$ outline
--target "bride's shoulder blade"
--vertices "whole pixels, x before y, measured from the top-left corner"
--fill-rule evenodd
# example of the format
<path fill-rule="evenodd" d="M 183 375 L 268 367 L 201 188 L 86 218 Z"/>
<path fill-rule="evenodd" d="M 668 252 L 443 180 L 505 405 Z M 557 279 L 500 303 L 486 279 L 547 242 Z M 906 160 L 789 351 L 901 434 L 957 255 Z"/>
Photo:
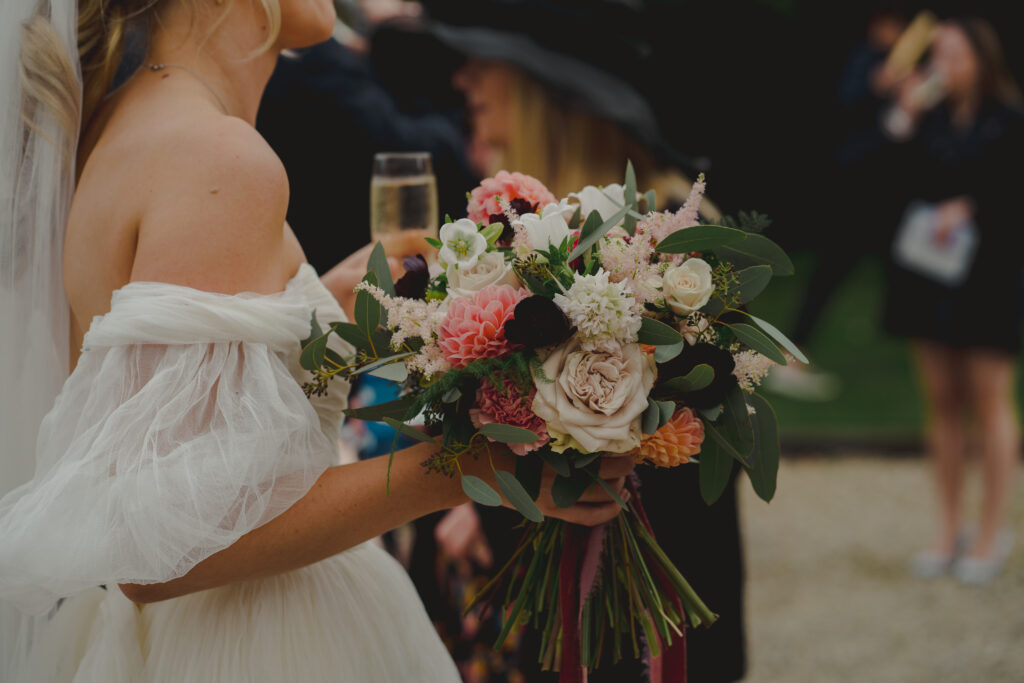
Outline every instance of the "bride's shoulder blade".
<path fill-rule="evenodd" d="M 130 280 L 167 282 L 209 291 L 231 293 L 250 291 L 269 293 L 279 291 L 298 265 L 286 248 L 284 229 L 289 194 L 287 177 L 282 163 L 258 133 L 246 122 L 231 116 L 204 117 L 202 125 L 166 125 L 146 147 L 145 169 L 140 169 L 139 189 L 143 198 L 138 215 L 137 237 Z"/>

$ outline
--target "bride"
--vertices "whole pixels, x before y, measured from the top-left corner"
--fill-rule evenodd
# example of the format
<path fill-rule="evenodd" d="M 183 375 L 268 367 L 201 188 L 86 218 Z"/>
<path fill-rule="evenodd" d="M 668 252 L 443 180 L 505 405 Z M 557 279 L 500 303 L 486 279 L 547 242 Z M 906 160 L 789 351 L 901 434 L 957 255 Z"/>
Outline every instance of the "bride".
<path fill-rule="evenodd" d="M 318 279 L 284 220 L 289 190 L 282 165 L 251 125 L 279 50 L 313 44 L 329 36 L 335 19 L 331 0 L 78 0 L 5 0 L 0 17 L 0 402 L 0 490 L 14 489 L 0 501 L 0 598 L 34 617 L 0 618 L 0 678 L 6 681 L 458 681 L 457 673 L 402 568 L 368 539 L 416 517 L 466 502 L 458 481 L 426 473 L 420 464 L 431 451 L 424 443 L 395 454 L 389 495 L 385 494 L 385 458 L 338 466 L 336 441 L 348 388 L 338 381 L 327 396 L 306 399 L 297 356 L 315 310 L 320 321 L 339 320 L 365 265 L 365 250 Z M 591 526 L 612 518 L 619 509 L 597 486 L 572 508 L 558 509 L 551 500 L 549 472 L 539 504 L 545 513 Z M 130 21 L 149 27 L 147 62 L 114 93 L 108 93 Z M 627 459 L 606 459 L 602 475 L 619 488 L 631 468 Z M 488 465 L 467 460 L 466 472 L 493 478 Z"/>

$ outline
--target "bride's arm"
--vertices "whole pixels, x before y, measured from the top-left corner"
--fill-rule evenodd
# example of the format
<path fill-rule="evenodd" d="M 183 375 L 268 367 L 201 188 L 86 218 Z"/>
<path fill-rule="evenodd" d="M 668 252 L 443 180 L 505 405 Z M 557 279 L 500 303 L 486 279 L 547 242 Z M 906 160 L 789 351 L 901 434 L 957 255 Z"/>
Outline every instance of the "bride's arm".
<path fill-rule="evenodd" d="M 231 136 L 245 131 L 227 131 L 225 139 L 212 140 L 207 150 L 197 150 L 187 173 L 163 174 L 162 184 L 141 222 L 131 279 L 170 282 L 205 290 L 232 293 L 243 291 L 271 292 L 280 291 L 301 255 L 288 252 L 282 229 L 288 196 L 284 171 L 273 154 L 252 144 L 232 145 Z M 131 600 L 153 602 L 239 581 L 281 573 L 319 561 L 417 517 L 467 501 L 457 479 L 428 473 L 420 464 L 431 453 L 431 445 L 422 444 L 396 453 L 391 472 L 390 495 L 386 493 L 387 463 L 386 457 L 328 469 L 304 497 L 271 521 L 241 537 L 234 544 L 200 562 L 186 576 L 161 584 L 121 586 Z M 612 518 L 619 510 L 597 486 L 583 497 L 584 503 L 559 511 L 550 498 L 550 472 L 539 505 L 543 511 L 577 523 L 594 524 Z M 463 462 L 466 471 L 495 483 L 487 457 Z M 620 479 L 633 467 L 627 459 L 610 459 L 602 474 L 608 479 Z M 512 469 L 512 455 L 495 455 L 496 466 Z"/>

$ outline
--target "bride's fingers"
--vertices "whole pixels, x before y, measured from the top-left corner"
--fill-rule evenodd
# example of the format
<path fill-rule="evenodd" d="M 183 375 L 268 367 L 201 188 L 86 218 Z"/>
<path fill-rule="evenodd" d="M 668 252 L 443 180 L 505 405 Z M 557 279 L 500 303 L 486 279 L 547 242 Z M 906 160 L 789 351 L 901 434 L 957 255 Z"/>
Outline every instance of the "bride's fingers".
<path fill-rule="evenodd" d="M 595 482 L 584 493 L 580 498 L 580 502 L 595 503 L 602 503 L 614 500 L 605 488 L 599 484 Z M 605 482 L 617 495 L 622 496 L 624 489 L 626 479 L 624 476 L 613 479 L 606 479 Z"/>
<path fill-rule="evenodd" d="M 555 510 L 548 513 L 549 516 L 555 517 L 571 523 L 587 526 L 595 526 L 613 520 L 621 511 L 621 507 L 616 503 L 591 504 L 579 503 L 570 507 Z"/>
<path fill-rule="evenodd" d="M 417 254 L 426 254 L 431 247 L 425 242 L 425 238 L 433 236 L 430 230 L 411 229 L 398 232 L 381 235 L 380 239 L 388 256 L 400 259 Z"/>
<path fill-rule="evenodd" d="M 632 473 L 635 467 L 635 462 L 632 456 L 626 455 L 620 456 L 602 456 L 599 474 L 604 480 L 627 476 Z"/>

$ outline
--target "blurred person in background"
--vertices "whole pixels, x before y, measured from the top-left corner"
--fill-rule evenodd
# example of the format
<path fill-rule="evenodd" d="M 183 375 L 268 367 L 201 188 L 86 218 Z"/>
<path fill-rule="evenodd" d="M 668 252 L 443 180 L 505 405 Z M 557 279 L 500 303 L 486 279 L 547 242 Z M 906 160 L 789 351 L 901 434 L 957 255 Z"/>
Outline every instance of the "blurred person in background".
<path fill-rule="evenodd" d="M 347 41 L 346 45 L 334 37 L 313 47 L 282 53 L 262 99 L 256 127 L 283 161 L 293 188 L 287 218 L 317 272 L 324 272 L 370 239 L 370 182 L 374 154 L 378 152 L 430 151 L 438 184 L 440 213 L 461 210 L 465 192 L 476 180 L 467 163 L 461 124 L 454 112 L 428 106 L 413 111 L 403 106 L 392 86 L 382 82 L 374 64 L 373 41 L 382 21 L 412 21 L 419 13 L 418 4 L 384 0 L 341 3 L 342 16 L 369 33 L 364 37 L 339 20 L 334 34 Z M 441 98 L 444 91 L 453 92 L 445 79 L 431 79 Z M 428 66 L 450 72 L 451 64 L 434 62 Z"/>
<path fill-rule="evenodd" d="M 879 124 L 881 113 L 890 103 L 902 75 L 886 60 L 908 26 L 904 3 L 895 0 L 879 4 L 868 20 L 865 36 L 846 56 L 834 96 L 834 112 L 830 118 L 834 126 L 836 140 L 831 164 L 821 171 L 830 178 L 821 187 L 818 211 L 824 213 L 842 207 L 833 220 L 842 222 L 828 230 L 820 230 L 809 233 L 816 261 L 808 284 L 805 288 L 790 337 L 800 348 L 808 348 L 814 331 L 829 302 L 859 263 L 867 256 L 883 258 L 892 230 L 875 216 L 889 212 L 877 204 L 889 198 L 872 191 L 878 181 L 881 153 L 889 143 Z M 776 369 L 767 380 L 767 386 L 774 392 L 805 400 L 830 400 L 839 391 L 838 379 L 831 374 L 811 370 L 805 365 L 793 363 Z M 836 233 L 856 234 L 858 238 L 836 245 Z M 876 201 L 866 202 L 863 198 L 874 196 Z"/>
<path fill-rule="evenodd" d="M 1021 322 L 1021 252 L 1012 241 L 1019 228 L 1016 200 L 1022 178 L 1018 161 L 1024 153 L 1024 116 L 1020 89 L 1008 71 L 994 27 L 981 18 L 967 18 L 945 21 L 935 30 L 928 61 L 901 84 L 894 107 L 884 116 L 885 129 L 894 143 L 886 163 L 893 186 L 903 191 L 905 213 L 894 244 L 885 321 L 888 331 L 912 339 L 916 362 L 927 405 L 929 448 L 935 471 L 939 506 L 938 535 L 930 549 L 914 558 L 914 570 L 930 577 L 951 570 L 963 582 L 980 583 L 995 577 L 1009 554 L 1013 535 L 1006 525 L 1007 499 L 1019 455 L 1020 437 L 1013 396 Z M 983 499 L 979 523 L 975 532 L 964 534 L 961 505 L 969 421 L 973 417 L 978 430 L 983 476 Z"/>
<path fill-rule="evenodd" d="M 588 185 L 621 184 L 627 159 L 633 160 L 640 186 L 657 190 L 661 209 L 680 207 L 693 185 L 682 169 L 704 165 L 672 150 L 662 137 L 647 99 L 638 88 L 647 52 L 641 13 L 621 2 L 545 2 L 503 1 L 427 5 L 435 20 L 430 33 L 467 58 L 452 80 L 465 95 L 469 115 L 471 159 L 482 176 L 504 169 L 526 173 L 539 179 L 559 198 Z M 721 617 L 711 628 L 687 631 L 686 655 L 690 680 L 711 683 L 740 680 L 746 668 L 742 605 L 743 571 L 734 481 L 715 505 L 708 507 L 700 496 L 697 467 L 652 471 L 638 466 L 643 501 L 660 544 L 698 592 Z M 441 516 L 432 534 L 425 522 L 419 522 L 411 572 L 432 617 L 437 620 L 467 681 L 554 681 L 558 674 L 538 670 L 538 645 L 530 631 L 508 641 L 502 654 L 490 651 L 502 615 L 459 617 L 466 595 L 480 588 L 513 552 L 519 535 L 508 531 L 518 518 L 499 509 L 468 505 Z M 590 674 L 590 681 L 646 681 L 642 661 L 629 658 L 615 665 L 607 662 Z M 711 202 L 704 203 L 710 219 L 720 218 Z M 713 549 L 707 553 L 692 553 L 693 548 Z"/>

